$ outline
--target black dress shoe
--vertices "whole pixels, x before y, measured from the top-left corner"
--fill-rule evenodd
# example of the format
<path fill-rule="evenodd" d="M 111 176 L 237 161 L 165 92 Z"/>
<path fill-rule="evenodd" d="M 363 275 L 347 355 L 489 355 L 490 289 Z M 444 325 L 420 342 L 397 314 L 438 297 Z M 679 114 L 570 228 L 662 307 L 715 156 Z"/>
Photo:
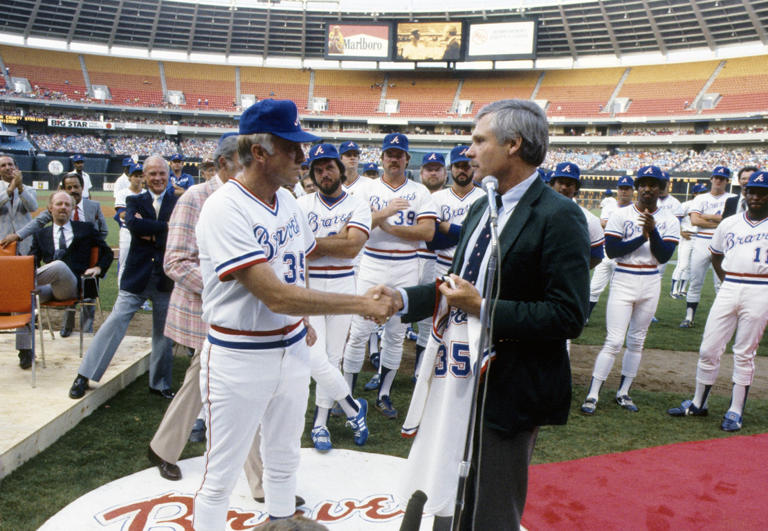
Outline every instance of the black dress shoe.
<path fill-rule="evenodd" d="M 71 387 L 69 393 L 69 397 L 73 399 L 78 399 L 84 396 L 85 392 L 88 388 L 88 379 L 83 376 L 78 374 Z"/>
<path fill-rule="evenodd" d="M 150 462 L 154 465 L 158 467 L 161 477 L 173 481 L 177 481 L 182 479 L 182 474 L 180 469 L 177 465 L 164 460 L 153 451 L 149 446 L 147 455 Z"/>
<path fill-rule="evenodd" d="M 175 395 L 175 392 L 170 389 L 171 388 L 160 390 L 158 390 L 153 388 L 149 388 L 149 389 L 151 393 L 159 395 L 166 399 L 173 399 Z"/>
<path fill-rule="evenodd" d="M 296 495 L 295 498 L 296 507 L 302 506 L 305 504 L 305 500 L 300 496 Z M 258 502 L 259 503 L 265 503 L 265 498 L 263 497 L 254 497 L 254 500 Z"/>
<path fill-rule="evenodd" d="M 19 363 L 20 368 L 25 370 L 29 369 L 32 365 L 34 355 L 31 349 L 23 349 L 18 351 Z"/>

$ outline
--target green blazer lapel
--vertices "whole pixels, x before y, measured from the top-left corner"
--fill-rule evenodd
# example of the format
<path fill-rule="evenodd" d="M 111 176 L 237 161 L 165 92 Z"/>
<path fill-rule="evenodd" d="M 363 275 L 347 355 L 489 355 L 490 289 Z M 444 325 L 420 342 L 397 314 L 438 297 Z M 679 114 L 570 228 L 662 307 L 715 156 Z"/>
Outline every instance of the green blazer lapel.
<path fill-rule="evenodd" d="M 499 245 L 503 256 L 514 244 L 528 220 L 533 210 L 533 204 L 539 197 L 543 191 L 545 186 L 540 179 L 536 179 L 523 196 L 516 206 L 510 218 L 505 225 L 499 237 Z"/>

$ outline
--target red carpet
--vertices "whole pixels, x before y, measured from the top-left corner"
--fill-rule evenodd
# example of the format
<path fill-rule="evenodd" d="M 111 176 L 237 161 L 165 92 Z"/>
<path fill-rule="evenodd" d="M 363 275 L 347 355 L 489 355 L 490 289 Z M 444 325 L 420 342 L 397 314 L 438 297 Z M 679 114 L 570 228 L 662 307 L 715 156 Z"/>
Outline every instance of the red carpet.
<path fill-rule="evenodd" d="M 531 467 L 528 496 L 522 524 L 530 531 L 561 529 L 566 530 L 729 530 L 768 530 L 768 433 L 751 436 L 736 436 L 722 439 L 685 443 L 593 457 L 561 463 L 544 464 Z"/>

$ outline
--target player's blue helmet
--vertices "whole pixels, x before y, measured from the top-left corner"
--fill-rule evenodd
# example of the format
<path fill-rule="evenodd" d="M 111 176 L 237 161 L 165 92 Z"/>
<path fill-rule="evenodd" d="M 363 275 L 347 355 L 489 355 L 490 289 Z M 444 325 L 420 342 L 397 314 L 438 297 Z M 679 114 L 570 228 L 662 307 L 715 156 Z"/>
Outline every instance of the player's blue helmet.
<path fill-rule="evenodd" d="M 569 162 L 564 162 L 557 164 L 555 169 L 551 172 L 550 176 L 550 180 L 557 178 L 567 178 L 574 179 L 578 181 L 580 180 L 580 168 L 575 163 Z"/>
<path fill-rule="evenodd" d="M 636 189 L 639 185 L 639 180 L 649 178 L 657 180 L 659 188 L 663 187 L 666 182 L 664 178 L 662 170 L 658 166 L 650 165 L 648 166 L 644 166 L 637 170 L 635 179 L 634 184 Z"/>
<path fill-rule="evenodd" d="M 316 161 L 322 159 L 331 159 L 340 160 L 339 155 L 336 149 L 332 144 L 325 143 L 312 146 L 309 152 L 309 156 L 308 161 L 310 165 Z"/>
<path fill-rule="evenodd" d="M 472 159 L 466 156 L 469 146 L 463 145 L 458 145 L 452 149 L 450 153 L 450 163 L 453 164 L 459 162 L 468 162 Z"/>
<path fill-rule="evenodd" d="M 432 163 L 436 163 L 445 166 L 445 162 L 444 155 L 438 152 L 428 152 L 423 156 L 422 161 L 422 166 Z"/>
<path fill-rule="evenodd" d="M 731 170 L 724 166 L 716 166 L 713 171 L 711 177 L 713 178 L 717 177 L 718 178 L 731 179 Z"/>
<path fill-rule="evenodd" d="M 752 173 L 746 185 L 746 189 L 753 187 L 768 188 L 768 172 L 764 171 L 757 171 Z"/>
<path fill-rule="evenodd" d="M 626 187 L 633 187 L 634 185 L 634 180 L 631 176 L 627 175 L 620 177 L 617 183 L 617 188 Z"/>

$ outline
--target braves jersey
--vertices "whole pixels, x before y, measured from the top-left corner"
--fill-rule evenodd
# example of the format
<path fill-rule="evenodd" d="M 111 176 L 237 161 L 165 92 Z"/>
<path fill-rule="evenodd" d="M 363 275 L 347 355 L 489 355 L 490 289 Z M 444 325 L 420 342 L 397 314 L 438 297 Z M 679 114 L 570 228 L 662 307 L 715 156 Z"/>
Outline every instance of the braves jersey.
<path fill-rule="evenodd" d="M 681 204 L 681 202 L 670 194 L 665 197 L 659 197 L 657 201 L 657 208 L 661 210 L 667 211 L 673 215 L 676 216 Z"/>
<path fill-rule="evenodd" d="M 618 202 L 614 200 L 615 201 L 607 203 L 602 207 L 599 219 L 607 221 L 611 214 L 618 209 L 621 208 L 618 204 Z"/>
<path fill-rule="evenodd" d="M 768 219 L 755 222 L 749 219 L 745 213 L 727 217 L 716 229 L 709 245 L 710 252 L 724 256 L 722 267 L 726 273 L 725 280 L 733 282 L 764 285 L 768 285 Z"/>
<path fill-rule="evenodd" d="M 189 174 L 182 172 L 181 176 L 177 176 L 172 172 L 170 172 L 169 177 L 169 187 L 178 186 L 182 188 L 187 189 L 194 184 L 194 177 Z"/>
<path fill-rule="evenodd" d="M 115 200 L 115 208 L 126 208 L 126 198 L 131 195 L 137 195 L 129 188 L 123 188 L 114 192 Z M 120 227 L 123 228 L 125 227 L 125 222 L 117 216 L 116 219 Z"/>
<path fill-rule="evenodd" d="M 614 210 L 618 205 L 616 197 L 609 196 L 604 198 L 600 203 L 601 212 L 602 211 L 606 209 Z"/>
<path fill-rule="evenodd" d="M 391 188 L 382 178 L 372 182 L 370 189 L 369 203 L 372 210 L 380 210 L 387 206 L 394 198 L 401 198 L 409 201 L 409 207 L 399 211 L 386 219 L 390 225 L 412 226 L 422 219 L 433 219 L 437 218 L 436 208 L 430 193 L 426 187 L 408 179 L 397 188 Z M 365 248 L 364 254 L 375 258 L 394 259 L 402 260 L 416 257 L 417 251 L 424 243 L 419 241 L 402 239 L 384 232 L 379 228 L 375 228 L 372 232 Z"/>
<path fill-rule="evenodd" d="M 698 232 L 699 227 L 695 226 L 691 223 L 690 216 L 691 208 L 693 204 L 693 198 L 680 204 L 679 208 L 675 214 L 680 220 L 680 229 L 687 232 L 694 233 Z"/>
<path fill-rule="evenodd" d="M 370 235 L 371 213 L 367 203 L 360 199 L 344 192 L 337 198 L 329 198 L 317 192 L 298 198 L 297 202 L 304 213 L 309 227 L 315 238 L 327 237 L 338 233 L 345 226 L 363 231 L 366 235 Z M 335 278 L 354 275 L 353 267 L 355 262 L 355 258 L 343 258 L 328 256 L 323 256 L 311 262 L 309 269 L 311 278 Z"/>
<path fill-rule="evenodd" d="M 305 331 L 298 317 L 273 313 L 242 284 L 234 280 L 231 273 L 262 262 L 269 263 L 277 277 L 284 283 L 305 287 L 305 257 L 316 247 L 314 237 L 301 210 L 290 192 L 282 188 L 277 190 L 274 205 L 266 204 L 235 179 L 230 179 L 205 201 L 196 229 L 201 271 L 204 285 L 202 295 L 203 320 L 213 327 L 208 337 L 212 344 L 215 327 L 250 332 L 254 345 L 261 340 L 265 346 L 233 347 L 238 348 L 275 348 L 271 336 L 284 336 Z"/>
<path fill-rule="evenodd" d="M 584 214 L 587 224 L 590 241 L 590 246 L 593 251 L 600 247 L 604 244 L 604 234 L 602 226 L 599 219 L 587 209 L 581 206 L 580 207 Z"/>
<path fill-rule="evenodd" d="M 346 183 L 342 185 L 344 191 L 354 196 L 357 196 L 365 201 L 367 201 L 370 194 L 370 185 L 376 180 L 363 176 L 359 176 L 352 184 L 348 185 Z"/>
<path fill-rule="evenodd" d="M 443 189 L 432 194 L 432 198 L 436 205 L 438 217 L 438 221 L 461 225 L 465 219 L 471 205 L 480 198 L 485 197 L 485 194 L 481 188 L 475 186 L 463 197 L 458 196 L 451 188 Z M 456 246 L 436 251 L 437 263 L 445 267 L 449 267 L 452 262 Z"/>
<path fill-rule="evenodd" d="M 718 196 L 714 196 L 710 193 L 705 193 L 697 196 L 693 199 L 693 203 L 689 212 L 708 215 L 713 214 L 722 215 L 726 199 L 735 195 L 730 193 L 724 193 Z M 711 228 L 706 228 L 700 227 L 696 237 L 706 239 L 711 239 L 715 229 Z"/>
<path fill-rule="evenodd" d="M 625 208 L 621 208 L 612 214 L 608 221 L 605 231 L 606 236 L 620 237 L 622 241 L 632 240 L 642 235 L 643 228 L 638 209 L 634 204 Z M 645 241 L 640 247 L 625 255 L 615 258 L 617 263 L 616 271 L 638 274 L 657 274 L 659 262 L 650 250 L 650 241 Z M 657 209 L 653 214 L 656 228 L 662 239 L 668 241 L 679 242 L 679 224 L 677 218 L 667 211 Z"/>

